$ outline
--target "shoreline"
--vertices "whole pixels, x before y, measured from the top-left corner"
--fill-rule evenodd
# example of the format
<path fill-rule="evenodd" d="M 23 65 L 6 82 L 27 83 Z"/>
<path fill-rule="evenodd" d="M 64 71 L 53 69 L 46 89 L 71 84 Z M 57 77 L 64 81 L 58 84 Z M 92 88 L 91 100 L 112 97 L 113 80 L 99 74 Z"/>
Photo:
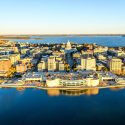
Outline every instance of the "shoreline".
<path fill-rule="evenodd" d="M 107 86 L 103 86 L 89 87 L 44 87 L 40 86 L 42 87 L 34 86 L 24 86 L 18 85 L 20 86 L 14 85 L 0 85 L 0 89 L 5 88 L 27 88 L 25 89 L 30 88 L 32 88 L 44 90 L 56 89 L 63 90 L 79 90 L 92 89 L 98 88 L 99 89 L 113 88 L 116 88 L 125 87 L 125 83 L 124 85 L 115 85 Z"/>

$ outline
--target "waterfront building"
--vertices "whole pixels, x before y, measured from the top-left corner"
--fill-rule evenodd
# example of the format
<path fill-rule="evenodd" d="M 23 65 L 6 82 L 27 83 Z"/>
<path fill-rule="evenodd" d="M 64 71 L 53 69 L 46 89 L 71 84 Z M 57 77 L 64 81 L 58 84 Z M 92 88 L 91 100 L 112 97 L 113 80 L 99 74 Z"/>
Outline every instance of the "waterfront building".
<path fill-rule="evenodd" d="M 47 87 L 62 87 L 62 85 L 60 83 L 60 79 L 56 78 L 58 79 L 46 79 L 46 83 Z"/>
<path fill-rule="evenodd" d="M 26 82 L 30 81 L 29 82 L 37 81 L 41 82 L 43 79 L 43 78 L 42 74 L 37 72 L 32 72 L 34 73 L 28 73 L 23 76 L 23 80 L 25 80 L 25 82 Z"/>
<path fill-rule="evenodd" d="M 94 77 L 90 78 L 86 78 L 87 82 L 87 86 L 92 87 L 100 85 L 99 84 L 99 79 L 97 78 L 92 78 Z"/>
<path fill-rule="evenodd" d="M 111 72 L 113 73 L 120 74 L 122 69 L 122 60 L 117 58 L 113 58 L 109 60 L 109 67 Z"/>
<path fill-rule="evenodd" d="M 86 86 L 91 87 L 98 86 L 99 84 L 99 79 L 97 78 L 86 78 L 88 79 L 76 80 L 70 80 L 56 79 L 47 79 L 46 81 L 46 85 L 49 87 L 86 87 L 84 86 L 88 87 Z"/>
<path fill-rule="evenodd" d="M 93 56 L 85 55 L 81 57 L 81 69 L 84 70 L 96 70 L 96 60 Z"/>
<path fill-rule="evenodd" d="M 80 87 L 87 86 L 87 81 L 85 80 L 61 80 L 60 83 L 63 87 Z"/>
<path fill-rule="evenodd" d="M 100 82 L 105 81 L 113 81 L 118 77 L 110 72 L 97 72 L 98 77 L 100 81 Z"/>
<path fill-rule="evenodd" d="M 99 79 L 96 77 L 92 78 L 94 77 L 90 76 L 86 78 L 85 77 L 85 76 L 89 76 L 85 73 L 83 72 L 79 73 L 81 72 L 77 73 L 67 73 L 61 72 L 63 73 L 58 72 L 60 73 L 47 73 L 45 77 L 46 77 L 46 85 L 49 87 L 75 87 L 73 88 L 78 87 L 86 87 L 84 86 L 88 87 L 87 86 L 89 87 L 94 86 L 98 86 L 99 84 Z"/>

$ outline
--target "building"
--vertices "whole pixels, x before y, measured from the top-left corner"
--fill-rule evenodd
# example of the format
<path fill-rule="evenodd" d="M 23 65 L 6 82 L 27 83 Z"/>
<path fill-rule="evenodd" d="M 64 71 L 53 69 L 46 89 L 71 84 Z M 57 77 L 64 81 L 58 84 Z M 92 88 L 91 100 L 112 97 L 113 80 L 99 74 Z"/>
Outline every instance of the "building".
<path fill-rule="evenodd" d="M 23 78 L 25 81 L 26 82 L 31 82 L 36 81 L 41 82 L 43 79 L 42 74 L 37 72 L 32 72 L 34 73 L 28 73 L 23 76 Z"/>
<path fill-rule="evenodd" d="M 95 72 L 96 68 L 96 60 L 93 56 L 85 55 L 81 57 L 81 69 L 84 70 L 94 70 Z"/>
<path fill-rule="evenodd" d="M 97 63 L 96 66 L 96 70 L 99 71 L 103 70 L 105 68 L 106 70 L 106 67 L 101 63 Z"/>
<path fill-rule="evenodd" d="M 68 41 L 66 45 L 66 48 L 64 49 L 68 50 L 72 49 L 71 45 L 72 44 Z"/>
<path fill-rule="evenodd" d="M 98 86 L 99 84 L 99 79 L 97 78 L 90 77 L 84 78 L 85 73 L 83 76 L 83 73 L 66 73 L 62 72 L 64 73 L 50 73 L 46 74 L 46 85 L 49 87 L 75 87 L 73 88 L 78 87 L 83 87 L 87 86 L 85 87 Z"/>
<path fill-rule="evenodd" d="M 81 54 L 84 55 L 88 54 L 91 55 L 89 54 L 93 55 L 93 50 L 89 50 L 83 51 L 82 49 Z"/>
<path fill-rule="evenodd" d="M 65 53 L 64 51 L 55 51 L 52 53 L 54 56 L 63 57 L 64 57 Z"/>
<path fill-rule="evenodd" d="M 87 80 L 87 86 L 92 87 L 100 85 L 99 84 L 99 79 L 97 78 L 89 78 L 85 79 Z"/>
<path fill-rule="evenodd" d="M 10 56 L 11 64 L 14 65 L 20 60 L 20 54 L 11 54 Z"/>
<path fill-rule="evenodd" d="M 56 63 L 55 56 L 50 56 L 48 59 L 48 71 L 55 71 L 56 69 Z"/>
<path fill-rule="evenodd" d="M 102 46 L 96 46 L 94 49 L 94 53 L 100 53 L 107 52 L 108 51 L 108 47 Z"/>
<path fill-rule="evenodd" d="M 21 54 L 25 54 L 23 55 L 27 54 L 30 54 L 30 50 L 26 48 L 22 49 L 21 50 Z"/>
<path fill-rule="evenodd" d="M 27 66 L 24 64 L 20 64 L 16 65 L 16 72 L 19 73 L 23 73 L 27 71 Z"/>
<path fill-rule="evenodd" d="M 26 64 L 31 63 L 32 59 L 33 58 L 28 57 L 28 58 L 19 59 L 21 60 L 19 62 L 22 64 Z"/>
<path fill-rule="evenodd" d="M 65 66 L 63 62 L 59 62 L 59 71 L 64 71 L 65 70 Z"/>
<path fill-rule="evenodd" d="M 43 60 L 37 65 L 38 71 L 42 71 L 47 70 L 47 62 L 44 60 Z"/>
<path fill-rule="evenodd" d="M 86 87 L 84 86 L 88 87 L 86 86 L 91 87 L 98 86 L 99 84 L 99 79 L 95 78 L 86 78 L 88 79 L 78 80 L 70 80 L 56 79 L 47 80 L 49 79 L 46 80 L 46 85 L 49 87 Z"/>
<path fill-rule="evenodd" d="M 11 67 L 11 61 L 8 59 L 0 59 L 0 71 L 3 71 L 8 72 Z"/>
<path fill-rule="evenodd" d="M 123 66 L 122 69 L 122 74 L 125 75 L 125 66 Z"/>
<path fill-rule="evenodd" d="M 98 60 L 106 60 L 107 59 L 106 56 L 102 55 L 103 54 L 98 54 L 97 57 Z"/>
<path fill-rule="evenodd" d="M 0 71 L 0 77 L 8 77 L 8 72 L 4 71 Z"/>
<path fill-rule="evenodd" d="M 113 73 L 120 74 L 122 70 L 122 60 L 117 58 L 113 58 L 109 60 L 109 67 L 111 72 Z"/>
<path fill-rule="evenodd" d="M 46 81 L 46 85 L 49 87 L 62 87 L 62 85 L 60 83 L 60 79 L 52 79 L 54 80 L 47 79 Z"/>
<path fill-rule="evenodd" d="M 100 82 L 105 81 L 113 81 L 118 77 L 116 75 L 111 73 L 112 72 L 99 72 L 101 71 L 97 72 L 98 77 L 100 81 Z"/>

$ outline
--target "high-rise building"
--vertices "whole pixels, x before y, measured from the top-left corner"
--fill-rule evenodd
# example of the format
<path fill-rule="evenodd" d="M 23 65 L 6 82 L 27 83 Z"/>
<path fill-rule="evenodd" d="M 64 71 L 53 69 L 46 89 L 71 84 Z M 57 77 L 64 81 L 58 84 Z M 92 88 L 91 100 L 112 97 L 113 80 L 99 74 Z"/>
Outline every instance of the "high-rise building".
<path fill-rule="evenodd" d="M 37 69 L 38 67 L 38 71 L 43 71 L 47 69 L 47 62 L 44 60 L 43 60 L 38 64 Z"/>
<path fill-rule="evenodd" d="M 96 59 L 91 55 L 92 56 L 86 55 L 85 55 L 81 57 L 81 69 L 84 70 L 96 70 Z"/>
<path fill-rule="evenodd" d="M 120 74 L 122 69 L 122 60 L 117 58 L 112 58 L 109 62 L 109 67 L 111 72 L 118 74 Z"/>
<path fill-rule="evenodd" d="M 56 61 L 54 56 L 50 56 L 48 59 L 48 71 L 55 71 L 56 69 Z"/>

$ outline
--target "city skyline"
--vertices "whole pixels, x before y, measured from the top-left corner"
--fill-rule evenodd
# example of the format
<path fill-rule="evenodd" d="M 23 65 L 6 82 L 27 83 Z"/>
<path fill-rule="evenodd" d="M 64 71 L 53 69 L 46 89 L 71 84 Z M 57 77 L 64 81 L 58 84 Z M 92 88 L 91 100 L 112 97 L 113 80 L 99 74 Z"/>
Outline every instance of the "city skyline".
<path fill-rule="evenodd" d="M 110 1 L 106 0 L 77 0 L 79 1 L 72 0 L 66 1 L 68 0 L 59 0 L 61 1 L 55 0 L 51 1 L 47 0 L 37 0 L 23 1 L 25 0 L 18 1 L 14 0 L 8 1 L 10 0 L 3 0 L 5 1 L 0 1 L 1 6 L 0 11 L 1 18 L 0 29 L 0 34 L 125 34 L 125 23 L 124 25 L 125 18 L 124 14 L 125 10 L 124 8 L 125 2 L 124 0 L 115 1 L 111 0 Z"/>

